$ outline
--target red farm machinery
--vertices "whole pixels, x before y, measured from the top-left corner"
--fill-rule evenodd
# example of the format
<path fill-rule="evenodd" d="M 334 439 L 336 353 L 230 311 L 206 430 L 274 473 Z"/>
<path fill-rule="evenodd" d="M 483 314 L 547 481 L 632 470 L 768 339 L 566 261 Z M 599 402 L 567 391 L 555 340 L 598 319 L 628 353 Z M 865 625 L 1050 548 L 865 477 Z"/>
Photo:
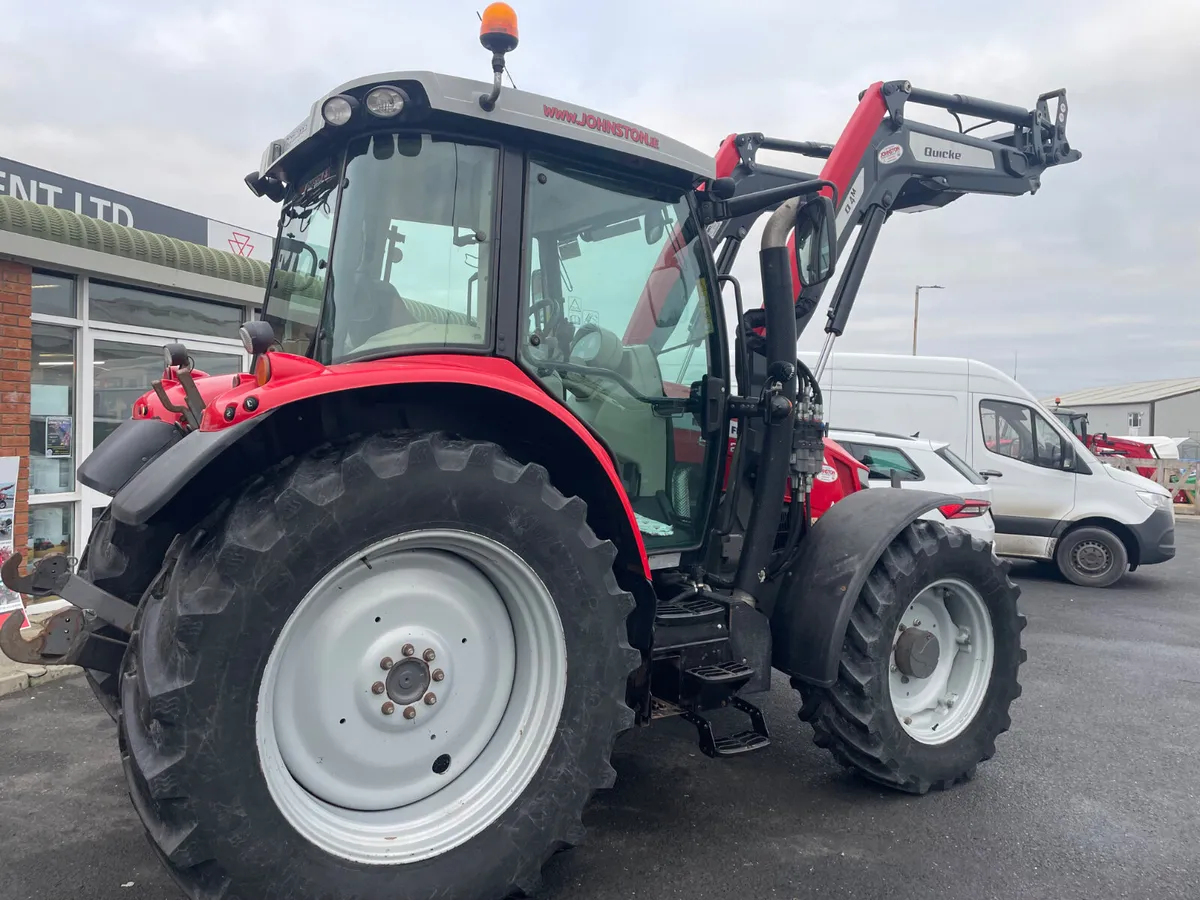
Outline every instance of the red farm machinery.
<path fill-rule="evenodd" d="M 532 890 L 549 855 L 582 839 L 581 813 L 594 792 L 615 782 L 609 754 L 619 733 L 673 716 L 692 724 L 704 754 L 723 759 L 768 746 L 771 732 L 754 700 L 780 679 L 796 691 L 799 713 L 838 762 L 883 786 L 916 795 L 969 780 L 1007 727 L 1023 658 L 1017 588 L 989 545 L 922 515 L 957 498 L 916 490 L 858 490 L 854 469 L 827 442 L 817 372 L 797 361 L 796 342 L 841 263 L 826 322 L 827 349 L 842 332 L 881 226 L 892 213 L 940 207 L 968 192 L 1012 196 L 1036 192 L 1044 170 L 1079 158 L 1066 141 L 1066 92 L 1043 95 L 1032 110 L 885 81 L 868 86 L 839 141 L 828 145 L 731 134 L 713 158 L 643 126 L 501 85 L 505 54 L 517 46 L 516 16 L 499 3 L 484 14 L 480 40 L 493 55 L 493 83 L 416 71 L 356 79 L 323 96 L 288 137 L 271 142 L 247 185 L 282 208 L 263 316 L 242 326 L 249 372 L 206 377 L 179 343 L 165 347 L 165 371 L 79 471 L 80 481 L 112 498 L 77 565 L 54 555 L 26 573 L 17 555 L 3 565 L 4 584 L 29 596 L 60 596 L 72 605 L 30 641 L 9 618 L 0 645 L 14 659 L 80 666 L 115 722 L 132 802 L 165 866 L 189 897 L 498 898 Z M 731 265 L 751 226 L 761 217 L 762 308 L 745 310 Z M 909 120 L 910 103 L 999 122 L 992 138 Z M 763 148 L 819 161 L 816 174 L 760 165 Z M 746 724 L 719 732 L 708 717 L 719 709 Z M 736 304 L 736 328 L 726 329 L 723 293 Z M 822 476 L 840 495 L 817 501 Z"/>

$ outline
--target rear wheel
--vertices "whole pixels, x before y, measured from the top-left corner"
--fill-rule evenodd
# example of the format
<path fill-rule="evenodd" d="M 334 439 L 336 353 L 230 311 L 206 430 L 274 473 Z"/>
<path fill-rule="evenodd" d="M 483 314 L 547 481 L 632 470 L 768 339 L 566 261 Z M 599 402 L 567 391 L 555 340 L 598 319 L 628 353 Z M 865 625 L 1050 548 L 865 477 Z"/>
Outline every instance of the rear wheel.
<path fill-rule="evenodd" d="M 152 592 L 143 607 L 122 678 L 125 760 L 131 794 L 154 844 L 180 885 L 193 897 L 227 896 L 359 898 L 500 897 L 533 889 L 546 858 L 582 837 L 581 813 L 591 794 L 616 779 L 608 760 L 615 737 L 634 720 L 624 701 L 626 679 L 641 659 L 626 643 L 626 620 L 634 602 L 613 577 L 614 548 L 591 533 L 582 501 L 561 496 L 540 467 L 518 465 L 493 444 L 394 434 L 316 452 L 271 473 L 190 535 L 160 597 Z"/>
<path fill-rule="evenodd" d="M 835 684 L 827 690 L 796 682 L 804 700 L 801 717 L 813 725 L 815 743 L 830 750 L 836 759 L 869 779 L 906 792 L 922 794 L 932 788 L 944 789 L 973 777 L 978 763 L 994 756 L 996 738 L 1010 727 L 1009 706 L 1021 693 L 1017 671 L 1027 656 L 1019 641 L 1026 620 L 1017 609 L 1019 590 L 989 545 L 958 529 L 947 529 L 936 522 L 918 521 L 908 526 L 875 563 L 851 613 Z"/>
<path fill-rule="evenodd" d="M 79 575 L 99 588 L 135 606 L 139 604 L 141 597 L 161 568 L 164 556 L 176 531 L 168 525 L 158 524 L 133 527 L 116 522 L 109 507 L 103 512 L 93 528 L 78 567 Z M 119 694 L 117 674 L 86 669 L 84 674 L 96 697 L 115 722 L 118 716 Z M 106 627 L 100 633 L 111 639 L 125 640 L 125 634 L 116 628 Z"/>
<path fill-rule="evenodd" d="M 1098 526 L 1085 526 L 1067 533 L 1058 543 L 1055 553 L 1055 561 L 1060 572 L 1074 584 L 1087 587 L 1108 587 L 1118 581 L 1126 572 L 1128 565 L 1128 553 L 1122 541 L 1109 530 Z"/>

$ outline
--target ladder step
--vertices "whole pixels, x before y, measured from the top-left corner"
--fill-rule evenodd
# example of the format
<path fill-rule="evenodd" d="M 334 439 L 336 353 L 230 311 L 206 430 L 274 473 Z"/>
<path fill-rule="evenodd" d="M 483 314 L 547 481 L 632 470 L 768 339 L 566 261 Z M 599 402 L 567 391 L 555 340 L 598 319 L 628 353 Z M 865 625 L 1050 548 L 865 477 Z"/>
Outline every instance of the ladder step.
<path fill-rule="evenodd" d="M 753 668 L 744 663 L 732 661 L 702 666 L 690 669 L 686 672 L 687 676 L 706 685 L 728 685 L 732 683 L 745 683 L 753 676 L 754 672 Z"/>
<path fill-rule="evenodd" d="M 763 748 L 770 744 L 770 738 L 751 730 L 747 730 L 735 734 L 714 739 L 714 748 L 717 756 L 731 756 Z"/>
<path fill-rule="evenodd" d="M 717 738 L 713 733 L 711 723 L 697 712 L 681 711 L 681 717 L 698 728 L 700 748 L 708 756 L 716 758 L 732 756 L 764 748 L 770 744 L 769 732 L 763 715 L 757 707 L 735 695 L 730 701 L 732 706 L 747 714 L 751 721 L 752 729 Z"/>
<path fill-rule="evenodd" d="M 670 600 L 659 602 L 656 612 L 656 624 L 665 626 L 698 624 L 703 622 L 723 619 L 726 609 L 722 604 L 703 598 L 694 598 L 678 601 Z"/>

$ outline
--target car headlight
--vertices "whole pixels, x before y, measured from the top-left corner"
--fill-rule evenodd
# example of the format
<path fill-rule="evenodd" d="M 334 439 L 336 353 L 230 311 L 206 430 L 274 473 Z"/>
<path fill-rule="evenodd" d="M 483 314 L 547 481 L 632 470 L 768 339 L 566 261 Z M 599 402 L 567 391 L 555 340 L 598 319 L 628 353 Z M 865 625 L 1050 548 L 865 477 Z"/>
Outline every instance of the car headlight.
<path fill-rule="evenodd" d="M 1172 509 L 1172 499 L 1170 495 L 1147 491 L 1136 491 L 1139 498 L 1147 505 L 1156 509 Z"/>

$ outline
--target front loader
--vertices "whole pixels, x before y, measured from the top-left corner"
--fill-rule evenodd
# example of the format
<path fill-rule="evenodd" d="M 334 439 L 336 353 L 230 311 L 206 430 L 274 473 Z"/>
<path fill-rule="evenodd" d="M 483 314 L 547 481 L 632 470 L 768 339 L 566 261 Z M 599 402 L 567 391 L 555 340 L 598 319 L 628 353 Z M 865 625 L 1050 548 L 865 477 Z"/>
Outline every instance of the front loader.
<path fill-rule="evenodd" d="M 353 80 L 320 99 L 288 137 L 271 142 L 247 186 L 282 206 L 263 317 L 242 326 L 250 370 L 230 378 L 197 372 L 183 344 L 164 347 L 165 370 L 122 425 L 80 465 L 79 480 L 112 498 L 77 566 L 51 556 L 25 574 L 16 555 L 1 568 L 5 585 L 32 596 L 56 595 L 73 604 L 30 643 L 6 623 L 0 647 L 14 659 L 83 666 L 98 698 L 116 721 L 130 795 L 156 852 L 189 897 L 498 898 L 533 890 L 546 859 L 582 838 L 581 812 L 594 792 L 615 782 L 609 754 L 620 732 L 673 716 L 693 724 L 705 755 L 727 759 L 769 745 L 769 724 L 752 699 L 771 688 L 774 671 L 798 691 L 802 716 L 839 761 L 879 784 L 915 795 L 968 780 L 1007 728 L 1023 659 L 1017 589 L 988 545 L 921 515 L 959 499 L 923 491 L 851 491 L 813 522 L 812 484 L 823 475 L 824 427 L 818 381 L 796 358 L 797 316 L 832 276 L 858 189 L 838 172 L 780 177 L 753 189 L 710 157 L 637 124 L 500 85 L 505 54 L 517 46 L 516 16 L 499 3 L 484 12 L 480 41 L 494 54 L 492 84 L 427 72 L 399 72 Z M 732 357 L 721 304 L 731 250 L 714 257 L 714 239 L 762 214 L 762 310 L 740 312 Z M 1040 173 L 1057 138 L 1036 109 L 1015 125 L 1012 164 Z M 886 148 L 849 143 L 859 125 L 829 149 L 829 162 Z M 941 185 L 936 169 L 879 204 Z M 719 730 L 713 711 L 741 716 L 744 726 Z M 862 278 L 856 249 L 841 282 Z"/>

